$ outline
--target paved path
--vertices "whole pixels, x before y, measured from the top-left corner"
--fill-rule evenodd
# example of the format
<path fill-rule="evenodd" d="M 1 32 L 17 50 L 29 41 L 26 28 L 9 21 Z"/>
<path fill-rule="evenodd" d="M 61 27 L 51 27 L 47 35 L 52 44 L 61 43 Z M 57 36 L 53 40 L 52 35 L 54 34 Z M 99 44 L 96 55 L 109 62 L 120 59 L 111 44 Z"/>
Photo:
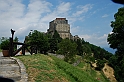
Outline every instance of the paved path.
<path fill-rule="evenodd" d="M 26 72 L 25 66 L 23 64 L 19 59 L 12 57 L 2 57 L 2 53 L 0 51 L 0 77 L 8 78 L 12 79 L 16 82 L 27 82 L 28 78 L 28 76 Z"/>
<path fill-rule="evenodd" d="M 2 52 L 0 52 L 0 57 L 3 56 Z"/>

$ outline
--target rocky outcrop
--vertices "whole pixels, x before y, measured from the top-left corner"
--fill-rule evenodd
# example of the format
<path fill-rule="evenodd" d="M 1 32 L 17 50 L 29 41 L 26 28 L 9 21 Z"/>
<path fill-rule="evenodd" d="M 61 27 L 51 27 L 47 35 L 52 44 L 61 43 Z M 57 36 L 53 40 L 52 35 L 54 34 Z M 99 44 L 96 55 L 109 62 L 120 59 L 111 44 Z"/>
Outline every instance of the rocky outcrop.
<path fill-rule="evenodd" d="M 117 82 L 117 80 L 115 78 L 114 73 L 114 69 L 108 65 L 107 64 L 106 62 L 105 65 L 102 70 L 105 75 L 110 81 L 111 82 Z"/>

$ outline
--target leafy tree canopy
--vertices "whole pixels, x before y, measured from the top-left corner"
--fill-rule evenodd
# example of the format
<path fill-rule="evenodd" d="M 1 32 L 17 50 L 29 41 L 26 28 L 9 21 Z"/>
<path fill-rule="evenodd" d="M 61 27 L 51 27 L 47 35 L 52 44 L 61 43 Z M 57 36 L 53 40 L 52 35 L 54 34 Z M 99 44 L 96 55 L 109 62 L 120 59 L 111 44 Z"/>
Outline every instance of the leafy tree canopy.
<path fill-rule="evenodd" d="M 113 28 L 112 33 L 108 35 L 108 39 L 107 40 L 109 43 L 111 48 L 116 49 L 117 49 L 116 54 L 115 52 L 115 56 L 110 57 L 109 61 L 111 66 L 114 68 L 115 72 L 115 76 L 118 81 L 119 82 L 124 82 L 124 77 L 123 79 L 124 73 L 124 68 L 123 70 L 124 66 L 124 7 L 120 8 L 119 8 L 117 13 L 115 13 L 114 17 L 115 19 L 116 20 L 111 22 L 111 27 Z"/>
<path fill-rule="evenodd" d="M 111 24 L 112 29 L 113 27 L 112 33 L 108 35 L 108 39 L 107 39 L 109 43 L 111 48 L 116 49 L 117 49 L 117 51 L 121 54 L 123 54 L 124 52 L 124 7 L 121 8 L 117 10 L 119 11 L 114 15 L 115 21 L 112 21 Z"/>
<path fill-rule="evenodd" d="M 68 39 L 64 39 L 59 43 L 58 47 L 59 45 L 59 50 L 58 51 L 59 53 L 64 55 L 65 58 L 63 59 L 66 61 L 72 63 L 75 55 L 76 55 L 77 51 L 76 53 L 77 44 L 74 42 L 70 42 L 72 41 Z"/>
<path fill-rule="evenodd" d="M 36 45 L 37 46 L 39 51 L 41 52 L 39 53 L 46 53 L 47 52 L 49 47 L 48 38 L 49 37 L 45 36 L 45 34 L 36 30 L 35 30 L 31 33 L 29 33 L 28 38 L 29 44 L 34 45 Z"/>

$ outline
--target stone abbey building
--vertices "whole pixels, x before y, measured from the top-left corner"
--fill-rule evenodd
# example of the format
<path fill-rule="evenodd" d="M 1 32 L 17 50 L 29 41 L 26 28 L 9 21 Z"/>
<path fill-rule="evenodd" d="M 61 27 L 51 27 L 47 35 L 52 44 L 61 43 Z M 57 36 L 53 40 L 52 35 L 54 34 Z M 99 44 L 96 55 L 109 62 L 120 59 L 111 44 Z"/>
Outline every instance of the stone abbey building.
<path fill-rule="evenodd" d="M 65 19 L 67 18 L 56 18 L 56 19 L 50 22 L 49 25 L 49 30 L 48 28 L 47 33 L 49 33 L 53 35 L 55 31 L 55 30 L 59 33 L 60 37 L 64 39 L 67 38 L 71 39 L 71 35 L 72 36 L 70 32 L 70 25 L 68 24 L 68 20 Z"/>

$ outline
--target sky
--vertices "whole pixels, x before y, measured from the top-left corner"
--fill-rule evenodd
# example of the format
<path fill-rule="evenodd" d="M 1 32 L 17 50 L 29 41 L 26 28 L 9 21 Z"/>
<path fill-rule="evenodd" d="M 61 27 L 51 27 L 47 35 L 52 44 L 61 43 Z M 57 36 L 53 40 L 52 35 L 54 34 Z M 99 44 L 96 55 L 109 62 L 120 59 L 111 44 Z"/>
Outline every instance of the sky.
<path fill-rule="evenodd" d="M 29 34 L 30 30 L 37 30 L 43 32 L 47 32 L 47 30 L 49 27 L 49 22 L 55 19 L 60 17 L 62 18 L 66 18 L 68 21 L 70 25 L 71 34 L 74 36 L 74 35 L 78 35 L 80 38 L 84 38 L 84 40 L 90 42 L 90 43 L 101 47 L 110 50 L 107 41 L 107 37 L 110 32 L 111 34 L 112 29 L 110 25 L 112 20 L 113 22 L 114 20 L 114 15 L 118 10 L 121 7 L 123 7 L 123 5 L 114 3 L 110 0 L 0 0 L 0 37 L 9 37 L 11 36 L 10 29 L 14 29 L 15 31 L 15 36 L 17 36 L 18 37 L 20 42 L 23 42 L 24 38 Z"/>

